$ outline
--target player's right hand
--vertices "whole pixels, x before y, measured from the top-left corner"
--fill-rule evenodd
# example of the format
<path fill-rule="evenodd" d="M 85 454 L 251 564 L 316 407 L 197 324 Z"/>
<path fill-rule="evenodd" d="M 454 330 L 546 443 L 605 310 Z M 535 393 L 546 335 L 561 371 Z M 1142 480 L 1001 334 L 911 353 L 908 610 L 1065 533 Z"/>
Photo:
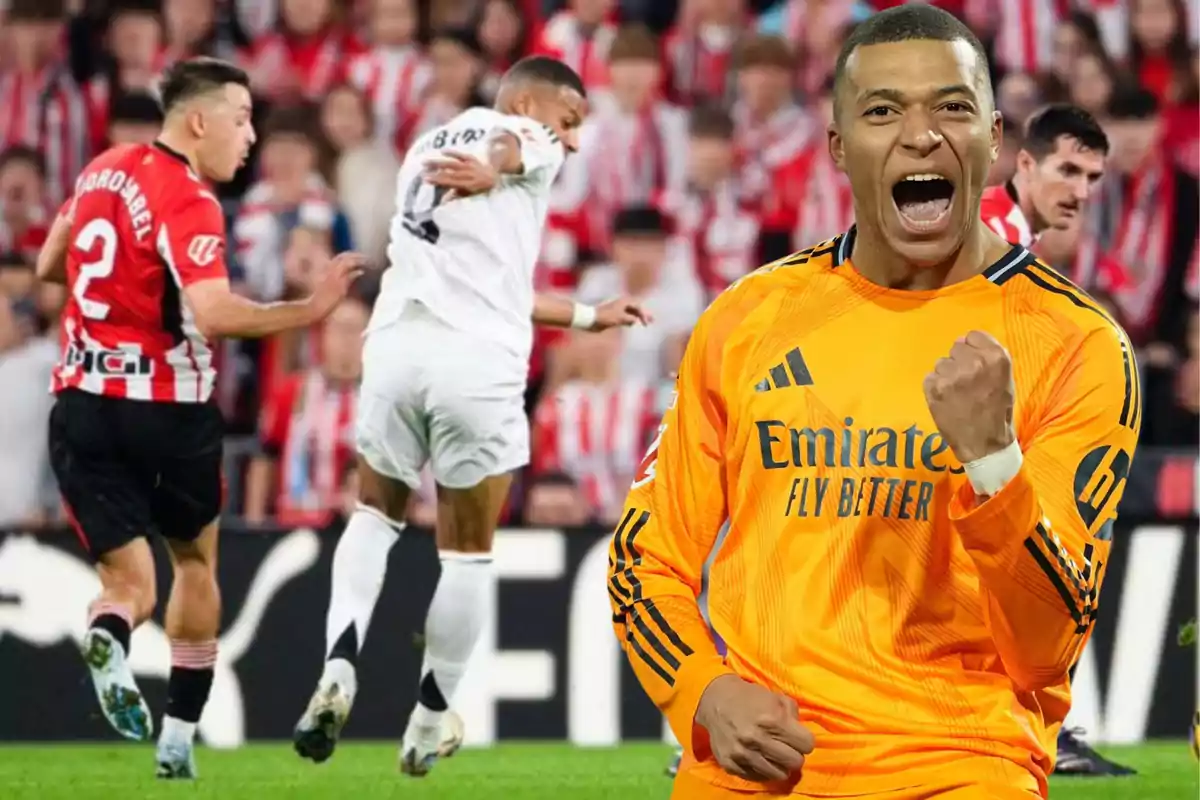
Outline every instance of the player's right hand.
<path fill-rule="evenodd" d="M 363 272 L 367 261 L 366 257 L 358 253 L 348 251 L 339 254 L 330 260 L 323 269 L 319 270 L 314 283 L 313 291 L 308 300 L 316 320 L 324 319 L 347 295 L 352 284 Z"/>
<path fill-rule="evenodd" d="M 713 755 L 723 769 L 735 776 L 758 782 L 772 782 L 798 778 L 807 754 L 813 751 L 814 741 L 813 734 L 800 723 L 798 706 L 791 698 L 746 681 L 735 675 L 724 675 L 713 680 L 703 693 L 695 717 L 696 723 L 707 730 Z"/>

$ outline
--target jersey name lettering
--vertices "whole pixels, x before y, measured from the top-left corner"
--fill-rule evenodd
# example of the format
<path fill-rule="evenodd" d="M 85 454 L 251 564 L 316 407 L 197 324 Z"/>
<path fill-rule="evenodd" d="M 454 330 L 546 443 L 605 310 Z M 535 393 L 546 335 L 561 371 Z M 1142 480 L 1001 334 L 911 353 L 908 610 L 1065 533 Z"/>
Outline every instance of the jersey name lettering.
<path fill-rule="evenodd" d="M 95 191 L 106 191 L 118 194 L 124 203 L 129 213 L 131 226 L 138 241 L 143 241 L 153 228 L 153 219 L 141 188 L 134 179 L 122 170 L 104 169 L 97 172 L 85 173 L 76 184 L 76 198 Z"/>

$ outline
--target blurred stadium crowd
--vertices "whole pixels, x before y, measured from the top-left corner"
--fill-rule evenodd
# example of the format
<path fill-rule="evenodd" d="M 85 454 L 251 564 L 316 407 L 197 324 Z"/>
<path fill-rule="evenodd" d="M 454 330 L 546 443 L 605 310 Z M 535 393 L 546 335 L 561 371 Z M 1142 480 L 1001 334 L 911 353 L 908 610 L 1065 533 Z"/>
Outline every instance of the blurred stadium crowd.
<path fill-rule="evenodd" d="M 471 105 L 489 103 L 499 74 L 524 53 L 553 54 L 574 66 L 588 83 L 594 112 L 558 183 L 539 270 L 540 287 L 594 302 L 623 292 L 642 298 L 658 319 L 652 327 L 599 334 L 540 332 L 529 379 L 534 460 L 509 505 L 509 521 L 553 525 L 613 522 L 669 391 L 671 374 L 694 321 L 716 292 L 758 265 L 838 233 L 854 221 L 847 181 L 831 164 L 825 144 L 832 62 L 848 29 L 888 0 L 233 0 L 0 0 L 0 527 L 56 521 L 59 505 L 45 464 L 48 373 L 56 357 L 61 288 L 35 285 L 31 265 L 50 221 L 85 161 L 111 143 L 152 140 L 157 131 L 156 77 L 167 62 L 200 53 L 235 59 L 249 70 L 256 88 L 259 141 L 253 162 L 220 194 L 227 206 L 231 271 L 244 292 L 265 301 L 303 294 L 315 263 L 351 246 L 369 254 L 382 270 L 398 162 L 413 138 Z M 1070 100 L 1101 118 L 1113 144 L 1110 168 L 1076 231 L 1049 231 L 1035 249 L 1114 310 L 1139 345 L 1146 402 L 1143 445 L 1196 447 L 1200 390 L 1196 175 L 1200 167 L 1196 3 L 1183 0 L 942 0 L 938 4 L 965 18 L 989 45 L 1006 140 L 992 183 L 1011 176 L 1023 119 L 1042 102 Z M 314 521 L 344 506 L 353 481 L 352 415 L 363 331 L 376 281 L 368 280 L 318 331 L 222 346 L 219 396 L 229 427 L 230 512 L 259 523 Z M 414 500 L 413 521 L 432 522 L 434 499 L 431 485 Z"/>

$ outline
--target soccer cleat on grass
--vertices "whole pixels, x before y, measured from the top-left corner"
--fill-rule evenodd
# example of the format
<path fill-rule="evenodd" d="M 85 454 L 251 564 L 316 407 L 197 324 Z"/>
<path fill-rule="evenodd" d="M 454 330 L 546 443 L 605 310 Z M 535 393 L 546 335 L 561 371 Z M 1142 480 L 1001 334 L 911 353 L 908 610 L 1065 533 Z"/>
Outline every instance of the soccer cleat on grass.
<path fill-rule="evenodd" d="M 399 764 L 401 773 L 415 777 L 423 777 L 429 773 L 438 759 L 450 758 L 459 750 L 463 743 L 465 731 L 461 717 L 453 711 L 448 711 L 443 714 L 440 725 L 426 727 L 417 725 L 411 718 L 401 746 Z"/>
<path fill-rule="evenodd" d="M 294 749 L 301 757 L 309 759 L 316 763 L 321 763 L 332 757 L 338 737 L 348 718 L 352 703 L 352 696 L 338 681 L 318 686 L 305 711 L 295 728 L 293 737 Z"/>
<path fill-rule="evenodd" d="M 676 749 L 665 771 L 666 775 L 670 777 L 676 777 L 680 767 L 683 754 L 683 750 L 681 747 Z"/>
<path fill-rule="evenodd" d="M 85 634 L 81 648 L 83 658 L 89 669 L 95 691 L 103 713 L 110 725 L 124 737 L 138 741 L 149 741 L 153 734 L 153 725 L 150 711 L 129 667 L 123 650 L 107 631 L 92 628 Z"/>
<path fill-rule="evenodd" d="M 197 773 L 194 758 L 193 746 L 184 744 L 159 742 L 156 751 L 156 777 L 163 779 L 196 779 Z"/>
<path fill-rule="evenodd" d="M 1061 776 L 1096 777 L 1114 777 L 1135 775 L 1137 770 L 1108 760 L 1094 750 L 1082 739 L 1083 731 L 1079 729 L 1064 729 L 1060 731 L 1057 742 L 1057 758 L 1053 774 Z"/>

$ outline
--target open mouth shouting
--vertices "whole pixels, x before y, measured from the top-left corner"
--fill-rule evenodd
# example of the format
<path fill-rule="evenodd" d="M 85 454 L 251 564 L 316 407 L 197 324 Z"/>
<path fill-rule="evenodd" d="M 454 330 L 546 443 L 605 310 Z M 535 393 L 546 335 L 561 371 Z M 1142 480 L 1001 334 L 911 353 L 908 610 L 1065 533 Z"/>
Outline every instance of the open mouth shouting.
<path fill-rule="evenodd" d="M 892 187 L 892 195 L 901 225 L 907 232 L 923 236 L 940 233 L 946 229 L 950 221 L 956 187 L 950 179 L 936 171 L 907 174 Z"/>

